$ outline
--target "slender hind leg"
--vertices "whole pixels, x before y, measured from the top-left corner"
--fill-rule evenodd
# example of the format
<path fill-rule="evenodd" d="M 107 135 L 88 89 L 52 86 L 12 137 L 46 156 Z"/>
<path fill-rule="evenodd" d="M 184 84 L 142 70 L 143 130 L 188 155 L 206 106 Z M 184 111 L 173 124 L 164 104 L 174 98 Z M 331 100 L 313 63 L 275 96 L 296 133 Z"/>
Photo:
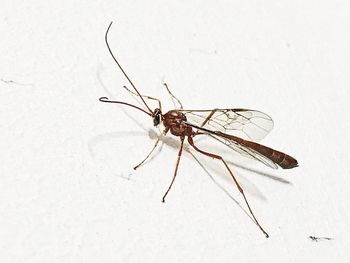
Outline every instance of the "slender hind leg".
<path fill-rule="evenodd" d="M 253 218 L 255 222 L 255 223 L 265 235 L 267 239 L 269 236 L 259 223 L 254 214 L 250 206 L 243 190 L 239 183 L 235 177 L 233 173 L 226 162 L 221 156 L 210 153 L 202 150 L 195 146 L 193 141 L 192 137 L 189 136 L 188 139 L 189 144 L 197 151 L 203 154 L 204 155 L 217 159 L 221 160 L 229 172 L 237 187 L 239 191 L 243 196 L 246 204 L 249 210 L 249 211 Z"/>
<path fill-rule="evenodd" d="M 162 202 L 165 202 L 165 198 L 169 192 L 174 182 L 176 177 L 179 164 L 181 157 L 182 151 L 183 149 L 184 137 L 181 137 L 181 143 L 178 154 L 175 170 L 173 177 L 173 178 L 170 185 L 169 186 L 162 199 Z"/>

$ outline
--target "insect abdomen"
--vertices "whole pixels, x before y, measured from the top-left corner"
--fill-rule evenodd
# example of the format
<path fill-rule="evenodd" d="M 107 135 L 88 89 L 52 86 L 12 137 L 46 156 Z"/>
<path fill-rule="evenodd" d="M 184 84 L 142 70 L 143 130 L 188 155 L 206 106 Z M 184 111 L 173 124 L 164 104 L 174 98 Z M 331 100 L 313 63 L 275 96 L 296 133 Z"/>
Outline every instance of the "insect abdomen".
<path fill-rule="evenodd" d="M 277 164 L 284 169 L 290 169 L 298 166 L 298 164 L 297 160 L 290 156 L 286 154 L 270 148 L 260 144 L 249 141 L 243 140 L 240 143 L 253 149 L 268 158 L 272 161 Z"/>

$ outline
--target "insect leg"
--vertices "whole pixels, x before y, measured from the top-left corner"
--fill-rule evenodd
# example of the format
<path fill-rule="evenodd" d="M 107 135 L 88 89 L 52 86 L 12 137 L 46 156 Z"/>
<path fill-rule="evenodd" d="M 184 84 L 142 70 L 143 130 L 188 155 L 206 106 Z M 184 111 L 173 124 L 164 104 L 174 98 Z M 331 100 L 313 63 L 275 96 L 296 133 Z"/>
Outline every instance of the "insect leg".
<path fill-rule="evenodd" d="M 160 110 L 161 108 L 161 104 L 160 100 L 146 95 L 141 95 L 141 97 L 148 99 L 157 101 L 158 102 L 158 106 Z M 140 95 L 132 91 L 125 86 L 122 87 L 125 89 L 130 93 L 136 96 L 140 97 Z"/>
<path fill-rule="evenodd" d="M 158 136 L 157 140 L 152 149 L 148 154 L 139 164 L 132 168 L 135 170 L 143 164 L 150 156 L 153 152 L 157 146 L 160 140 L 161 140 L 161 136 L 165 136 L 168 131 L 168 129 L 165 129 L 162 134 Z"/>
<path fill-rule="evenodd" d="M 255 216 L 251 208 L 243 190 L 239 183 L 235 177 L 233 173 L 226 162 L 223 158 L 222 156 L 217 155 L 204 151 L 200 149 L 196 146 L 194 144 L 192 137 L 189 136 L 188 139 L 189 144 L 197 151 L 203 154 L 204 155 L 217 159 L 221 160 L 229 172 L 237 187 L 240 193 L 243 195 L 244 199 L 249 211 L 253 218 L 256 224 L 265 235 L 268 239 L 269 236 L 266 231 L 262 228 Z"/>
<path fill-rule="evenodd" d="M 169 86 L 165 83 L 163 83 L 163 84 L 167 90 L 173 100 L 176 100 L 179 105 L 180 105 L 180 109 L 183 109 L 183 106 L 180 100 L 174 95 L 173 94 L 168 87 Z"/>
<path fill-rule="evenodd" d="M 170 185 L 169 186 L 162 199 L 162 202 L 165 202 L 165 198 L 170 190 L 173 184 L 176 177 L 179 164 L 183 148 L 184 138 L 185 137 L 181 137 L 181 141 L 180 148 L 178 154 L 176 165 L 174 173 L 173 178 Z"/>
<path fill-rule="evenodd" d="M 135 170 L 143 164 L 150 156 L 153 152 L 157 146 L 160 140 L 160 137 L 158 137 L 157 140 L 152 149 L 147 155 L 139 164 L 132 168 Z"/>

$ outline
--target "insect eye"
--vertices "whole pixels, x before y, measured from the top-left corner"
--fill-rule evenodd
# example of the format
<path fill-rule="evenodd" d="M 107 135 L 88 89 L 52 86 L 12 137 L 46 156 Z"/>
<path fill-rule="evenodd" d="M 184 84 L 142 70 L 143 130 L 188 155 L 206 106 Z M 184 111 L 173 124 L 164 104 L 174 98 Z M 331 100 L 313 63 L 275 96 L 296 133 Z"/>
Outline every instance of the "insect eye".
<path fill-rule="evenodd" d="M 160 122 L 160 114 L 158 114 L 153 118 L 153 122 L 154 126 L 158 126 Z"/>
<path fill-rule="evenodd" d="M 161 118 L 161 110 L 158 108 L 157 107 L 154 111 L 154 113 L 153 122 L 154 126 L 158 126 L 160 124 Z"/>

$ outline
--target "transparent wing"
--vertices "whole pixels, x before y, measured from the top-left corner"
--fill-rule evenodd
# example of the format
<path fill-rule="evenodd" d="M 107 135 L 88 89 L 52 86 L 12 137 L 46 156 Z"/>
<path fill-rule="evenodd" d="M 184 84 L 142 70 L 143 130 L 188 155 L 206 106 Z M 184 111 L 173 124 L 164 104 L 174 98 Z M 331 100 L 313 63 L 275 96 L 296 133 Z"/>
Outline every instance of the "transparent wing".
<path fill-rule="evenodd" d="M 273 128 L 273 121 L 270 116 L 262 112 L 253 110 L 236 108 L 238 109 L 224 109 L 202 110 L 179 110 L 186 115 L 188 122 L 195 124 L 200 127 L 233 135 L 244 136 L 253 141 L 259 141 L 265 137 Z"/>
<path fill-rule="evenodd" d="M 258 161 L 269 167 L 274 169 L 278 169 L 278 165 L 268 158 L 251 148 L 244 146 L 233 140 L 229 140 L 216 135 L 215 134 L 207 133 L 207 135 L 222 143 L 227 146 L 231 149 L 244 156 Z"/>

